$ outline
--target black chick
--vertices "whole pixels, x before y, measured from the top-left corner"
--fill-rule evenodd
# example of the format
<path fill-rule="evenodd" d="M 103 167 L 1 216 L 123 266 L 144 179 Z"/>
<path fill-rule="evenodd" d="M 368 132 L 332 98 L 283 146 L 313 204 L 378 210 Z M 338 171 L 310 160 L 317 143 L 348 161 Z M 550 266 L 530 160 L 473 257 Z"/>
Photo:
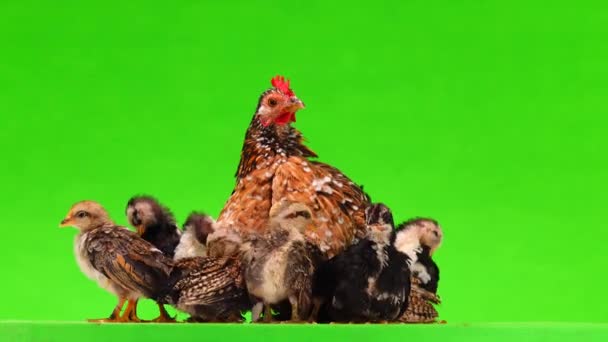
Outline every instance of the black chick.
<path fill-rule="evenodd" d="M 180 243 L 181 232 L 175 222 L 174 216 L 167 207 L 160 204 L 155 198 L 148 196 L 135 196 L 128 201 L 126 209 L 126 213 L 129 223 L 136 228 L 139 235 L 145 240 L 153 244 L 167 256 L 172 258 L 174 257 L 176 246 Z"/>
<path fill-rule="evenodd" d="M 439 277 L 439 268 L 432 258 L 433 253 L 438 249 L 442 242 L 443 238 L 443 232 L 437 221 L 429 218 L 417 218 L 402 223 L 399 226 L 404 228 L 414 226 L 414 229 L 419 229 L 420 242 L 423 250 L 418 255 L 418 261 L 412 265 L 412 275 L 420 279 L 422 288 L 433 293 L 437 292 Z"/>
<path fill-rule="evenodd" d="M 157 248 L 166 256 L 170 258 L 174 257 L 176 247 L 180 240 L 181 232 L 177 226 L 173 215 L 169 209 L 159 203 L 155 198 L 148 196 L 135 196 L 128 201 L 126 208 L 126 213 L 129 223 L 137 229 L 137 233 L 145 240 L 151 243 Z M 158 304 L 160 315 L 154 322 L 176 322 L 169 315 L 162 304 Z"/>
<path fill-rule="evenodd" d="M 251 308 L 251 304 L 246 289 L 240 252 L 224 257 L 204 257 L 200 256 L 188 257 L 187 254 L 197 254 L 198 249 L 184 249 L 184 254 L 176 253 L 175 264 L 165 291 L 160 300 L 161 303 L 169 304 L 191 315 L 190 321 L 197 322 L 238 322 L 243 320 L 241 313 Z M 203 232 L 209 228 L 210 218 L 202 214 L 192 212 L 184 225 L 186 232 L 196 230 Z M 199 243 L 204 239 L 200 236 L 194 239 Z M 236 245 L 240 245 L 240 240 L 230 241 Z"/>
<path fill-rule="evenodd" d="M 325 301 L 318 321 L 357 322 L 372 322 L 393 321 L 399 318 L 406 311 L 410 289 L 410 270 L 409 265 L 417 260 L 417 253 L 421 250 L 418 238 L 401 229 L 395 231 L 391 210 L 381 203 L 370 205 L 366 210 L 367 236 L 321 266 L 315 281 L 315 295 L 324 297 Z"/>
<path fill-rule="evenodd" d="M 208 254 L 206 243 L 208 235 L 214 231 L 214 220 L 209 216 L 200 212 L 192 212 L 188 217 L 183 227 L 183 233 L 175 250 L 174 260 L 177 260 L 190 257 L 206 257 Z"/>
<path fill-rule="evenodd" d="M 245 261 L 247 265 L 245 274 L 248 293 L 256 302 L 252 310 L 252 319 L 255 323 L 260 320 L 260 315 L 264 308 L 264 322 L 272 322 L 271 305 L 277 305 L 288 299 L 291 308 L 291 321 L 298 322 L 308 319 L 312 305 L 312 287 L 314 272 L 316 267 L 315 260 L 310 244 L 306 242 L 303 233 L 313 223 L 311 211 L 305 204 L 282 200 L 271 207 L 270 212 L 269 228 L 264 236 L 252 237 L 244 244 Z"/>
<path fill-rule="evenodd" d="M 433 253 L 441 244 L 443 237 L 443 232 L 436 220 L 424 218 L 415 218 L 398 225 L 404 229 L 408 229 L 417 230 L 420 237 L 420 242 L 422 246 L 422 250 L 417 254 L 418 260 L 411 267 L 412 272 L 411 277 L 412 286 L 409 298 L 410 303 L 406 311 L 399 321 L 411 323 L 428 323 L 435 322 L 438 315 L 438 313 L 432 304 L 439 304 L 440 302 L 437 292 L 439 277 L 439 268 L 432 258 Z"/>

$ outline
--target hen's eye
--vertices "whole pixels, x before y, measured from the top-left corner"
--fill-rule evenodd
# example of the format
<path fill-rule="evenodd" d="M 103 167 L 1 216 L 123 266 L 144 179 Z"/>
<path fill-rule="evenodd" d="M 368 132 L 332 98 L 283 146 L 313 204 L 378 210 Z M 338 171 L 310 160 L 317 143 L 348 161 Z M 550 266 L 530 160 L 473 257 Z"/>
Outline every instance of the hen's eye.
<path fill-rule="evenodd" d="M 76 216 L 79 218 L 84 218 L 88 216 L 88 213 L 84 211 L 81 211 L 77 212 Z"/>
<path fill-rule="evenodd" d="M 272 107 L 273 107 L 277 104 L 277 100 L 273 98 L 270 98 L 268 101 L 268 105 Z"/>

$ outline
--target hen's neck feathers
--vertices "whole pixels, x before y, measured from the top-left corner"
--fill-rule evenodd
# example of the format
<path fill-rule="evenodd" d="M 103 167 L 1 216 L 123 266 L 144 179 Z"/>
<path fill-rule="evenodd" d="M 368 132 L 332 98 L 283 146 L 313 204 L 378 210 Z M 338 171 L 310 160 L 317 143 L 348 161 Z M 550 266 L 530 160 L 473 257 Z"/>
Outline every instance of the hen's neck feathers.
<path fill-rule="evenodd" d="M 279 126 L 274 123 L 264 128 L 256 114 L 254 116 L 245 136 L 245 140 L 241 154 L 241 158 L 236 175 L 237 181 L 245 176 L 255 169 L 260 158 L 264 160 L 268 160 L 278 155 L 285 157 L 293 156 L 312 157 L 318 156 L 303 143 L 304 139 L 301 133 L 290 125 Z"/>

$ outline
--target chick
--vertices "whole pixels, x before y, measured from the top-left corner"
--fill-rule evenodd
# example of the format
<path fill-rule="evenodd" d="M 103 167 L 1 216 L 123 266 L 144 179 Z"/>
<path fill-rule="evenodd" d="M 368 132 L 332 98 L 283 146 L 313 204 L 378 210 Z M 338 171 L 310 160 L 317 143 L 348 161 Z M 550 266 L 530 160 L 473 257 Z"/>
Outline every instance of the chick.
<path fill-rule="evenodd" d="M 247 294 L 243 273 L 243 267 L 239 255 L 220 258 L 208 257 L 195 257 L 179 259 L 175 263 L 175 267 L 165 290 L 159 302 L 171 305 L 178 309 L 191 315 L 190 321 L 199 322 L 239 322 L 243 320 L 241 313 L 251 308 L 251 303 Z"/>
<path fill-rule="evenodd" d="M 74 204 L 60 224 L 61 227 L 73 226 L 80 231 L 75 239 L 75 255 L 82 272 L 95 281 L 103 288 L 117 296 L 118 303 L 108 318 L 88 320 L 98 322 L 140 322 L 135 311 L 135 304 L 139 298 L 144 297 L 155 299 L 167 282 L 172 269 L 173 262 L 154 246 L 126 228 L 118 226 L 112 221 L 103 207 L 98 203 L 91 201 L 84 201 Z M 127 308 L 121 317 L 120 313 L 125 301 L 128 301 Z"/>
<path fill-rule="evenodd" d="M 221 257 L 239 254 L 242 252 L 243 241 L 249 241 L 259 236 L 256 232 L 242 232 L 219 225 L 214 220 L 212 232 L 207 237 L 206 251 L 208 256 L 220 258 Z"/>
<path fill-rule="evenodd" d="M 436 221 L 432 219 L 422 218 L 417 218 L 404 222 L 398 226 L 408 229 L 418 230 L 422 247 L 422 251 L 418 253 L 418 261 L 412 265 L 411 270 L 412 271 L 411 278 L 412 286 L 409 298 L 410 304 L 400 321 L 410 323 L 429 323 L 434 322 L 438 316 L 438 313 L 432 304 L 440 304 L 439 297 L 436 295 L 439 281 L 439 269 L 437 264 L 433 261 L 432 256 L 434 252 L 442 243 L 443 235 L 442 229 Z"/>
<path fill-rule="evenodd" d="M 195 257 L 199 256 L 204 257 L 208 256 L 208 253 L 206 245 L 207 238 L 214 230 L 214 222 L 212 218 L 200 212 L 192 212 L 187 219 L 184 225 L 184 231 L 175 250 L 174 260 L 177 260 L 189 257 Z"/>
<path fill-rule="evenodd" d="M 240 254 L 231 254 L 227 257 L 217 258 L 207 256 L 207 250 L 205 245 L 208 234 L 213 231 L 214 222 L 209 216 L 194 211 L 188 217 L 184 225 L 184 232 L 176 249 L 174 258 L 175 266 L 165 289 L 160 299 L 160 303 L 168 304 L 191 315 L 189 321 L 196 322 L 238 322 L 243 320 L 241 312 L 249 309 L 251 305 L 246 291 Z M 235 235 L 231 241 L 234 246 L 233 250 L 238 251 L 236 246 L 240 246 L 241 240 Z"/>
<path fill-rule="evenodd" d="M 342 322 L 380 322 L 397 320 L 405 311 L 408 304 L 408 295 L 410 291 L 410 264 L 417 261 L 417 253 L 421 250 L 418 238 L 403 229 L 393 230 L 394 225 L 392 215 L 388 207 L 382 204 L 372 204 L 365 210 L 367 229 L 367 236 L 321 266 L 315 284 L 315 293 L 324 295 L 326 300 L 320 320 L 328 320 Z"/>
<path fill-rule="evenodd" d="M 181 232 L 177 226 L 173 215 L 168 208 L 160 204 L 155 198 L 148 196 L 135 196 L 130 199 L 127 204 L 126 211 L 127 218 L 130 224 L 137 229 L 138 234 L 145 240 L 153 244 L 167 256 L 173 259 L 176 248 L 180 241 Z"/>
<path fill-rule="evenodd" d="M 250 238 L 244 245 L 246 265 L 245 276 L 248 291 L 255 303 L 252 312 L 252 319 L 255 323 L 260 320 L 260 314 L 264 308 L 264 322 L 272 322 L 271 306 L 279 304 L 284 300 L 288 300 L 291 306 L 291 320 L 297 322 L 307 319 L 310 313 L 312 296 L 312 284 L 315 267 L 315 261 L 309 245 L 304 238 L 303 232 L 312 224 L 312 217 L 311 210 L 304 204 L 282 200 L 271 207 L 269 225 L 265 235 Z"/>
<path fill-rule="evenodd" d="M 173 215 L 168 208 L 160 204 L 155 198 L 148 196 L 134 196 L 127 202 L 126 211 L 127 218 L 130 224 L 137 229 L 137 233 L 145 240 L 151 243 L 168 257 L 173 259 L 176 248 L 180 240 L 181 232 L 177 226 Z M 152 321 L 156 322 L 176 322 L 167 312 L 162 304 L 158 304 L 160 316 Z M 136 311 L 137 303 L 135 303 L 135 309 Z"/>

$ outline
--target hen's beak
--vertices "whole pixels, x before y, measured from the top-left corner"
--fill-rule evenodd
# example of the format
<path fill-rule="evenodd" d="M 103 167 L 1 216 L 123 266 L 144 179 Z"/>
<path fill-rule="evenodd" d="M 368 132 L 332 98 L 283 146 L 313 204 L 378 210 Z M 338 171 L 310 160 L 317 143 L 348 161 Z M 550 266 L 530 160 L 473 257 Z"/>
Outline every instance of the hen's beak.
<path fill-rule="evenodd" d="M 60 223 L 59 227 L 62 228 L 71 226 L 71 218 L 69 217 L 65 217 Z"/>
<path fill-rule="evenodd" d="M 287 107 L 290 112 L 294 112 L 300 109 L 306 108 L 303 102 L 299 99 L 297 97 L 293 96 L 292 98 L 291 96 L 289 103 Z"/>

